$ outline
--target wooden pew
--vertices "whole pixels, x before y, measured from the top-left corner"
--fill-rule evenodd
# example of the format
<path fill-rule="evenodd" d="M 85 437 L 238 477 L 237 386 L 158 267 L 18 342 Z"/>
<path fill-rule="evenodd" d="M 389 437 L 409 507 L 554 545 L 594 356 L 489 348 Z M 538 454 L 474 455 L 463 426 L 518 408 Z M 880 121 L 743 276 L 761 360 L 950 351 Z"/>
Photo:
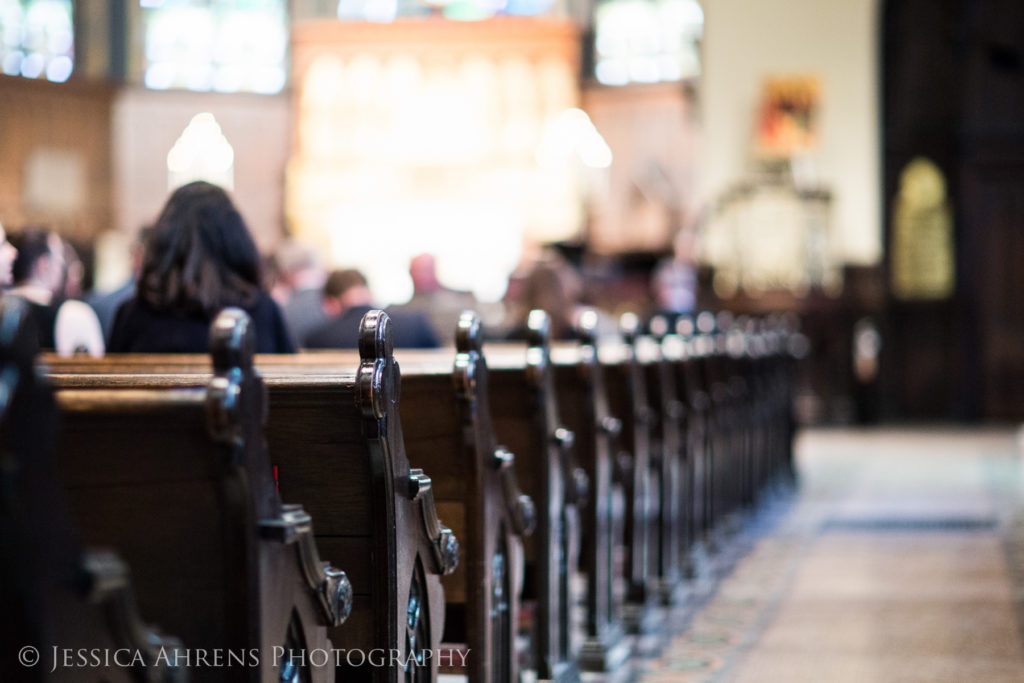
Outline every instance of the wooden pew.
<path fill-rule="evenodd" d="M 695 578 L 699 571 L 697 565 L 705 554 L 703 543 L 712 526 L 711 497 L 710 492 L 713 487 L 713 463 L 709 440 L 711 417 L 711 402 L 703 375 L 703 359 L 709 348 L 695 336 L 694 320 L 690 317 L 682 315 L 676 322 L 675 335 L 680 347 L 677 360 L 673 364 L 679 400 L 684 403 L 686 418 L 683 438 L 688 459 L 688 480 L 685 494 L 689 503 L 686 507 L 687 547 L 682 548 L 681 566 L 688 577 Z"/>
<path fill-rule="evenodd" d="M 237 309 L 223 312 L 211 326 L 212 373 L 184 377 L 93 375 L 52 375 L 64 425 L 60 448 L 66 488 L 88 541 L 115 542 L 134 568 L 141 606 L 179 633 L 189 656 L 184 662 L 194 680 L 276 680 L 288 674 L 327 682 L 335 679 L 327 627 L 338 627 L 346 620 L 355 601 L 346 573 L 320 561 L 310 516 L 301 505 L 284 505 L 277 492 L 264 445 L 263 423 L 266 415 L 266 390 L 253 368 L 254 335 L 249 317 Z M 356 564 L 357 557 L 342 557 L 341 562 Z M 217 667 L 216 651 L 227 664 Z"/>
<path fill-rule="evenodd" d="M 690 406 L 688 429 L 698 472 L 697 529 L 710 539 L 714 523 L 730 511 L 753 506 L 761 492 L 780 481 L 789 479 L 793 430 L 791 381 L 792 357 L 788 351 L 784 331 L 776 320 L 742 318 L 732 321 L 727 317 L 704 314 L 698 319 L 683 317 L 677 321 L 676 332 L 685 348 L 684 361 L 676 365 L 677 378 Z"/>
<path fill-rule="evenodd" d="M 575 435 L 576 455 L 589 480 L 588 494 L 580 512 L 582 539 L 581 565 L 587 577 L 585 639 L 579 656 L 582 670 L 602 673 L 615 677 L 627 675 L 626 664 L 631 648 L 626 640 L 622 619 L 622 598 L 616 591 L 620 568 L 615 564 L 615 553 L 624 543 L 616 534 L 617 525 L 613 514 L 614 458 L 622 428 L 622 422 L 610 413 L 603 369 L 599 362 L 596 335 L 597 314 L 593 310 L 582 313 L 576 328 L 579 344 L 558 344 L 551 349 L 558 406 L 564 423 Z"/>
<path fill-rule="evenodd" d="M 517 679 L 515 644 L 521 583 L 522 545 L 520 537 L 531 532 L 535 519 L 532 500 L 518 491 L 513 453 L 495 443 L 487 392 L 487 366 L 481 350 L 482 332 L 478 318 L 472 313 L 462 314 L 455 336 L 455 350 L 401 350 L 402 430 L 406 452 L 411 462 L 430 472 L 437 511 L 463 542 L 463 556 L 455 572 L 443 578 L 446 603 L 444 650 L 449 672 L 466 672 L 472 681 L 507 681 Z M 53 371 L 143 373 L 152 368 L 171 373 L 203 372 L 203 359 L 192 355 L 154 355 L 128 354 L 111 356 L 101 361 L 50 358 Z M 309 352 L 293 356 L 269 355 L 257 356 L 256 366 L 274 384 L 278 375 L 307 375 L 337 374 L 360 363 L 358 352 L 341 350 Z"/>
<path fill-rule="evenodd" d="M 534 529 L 536 514 L 532 500 L 518 489 L 515 455 L 496 440 L 490 409 L 488 367 L 482 348 L 483 330 L 475 313 L 462 313 L 455 336 L 455 356 L 448 350 L 401 350 L 403 432 L 410 461 L 431 471 L 439 511 L 463 541 L 463 559 L 458 570 L 444 581 L 447 604 L 445 647 L 463 646 L 468 653 L 465 667 L 451 670 L 466 672 L 470 681 L 499 682 L 518 680 L 516 644 L 523 561 L 522 539 Z M 320 352 L 302 355 L 302 364 L 332 363 L 344 357 L 344 352 Z"/>
<path fill-rule="evenodd" d="M 703 508 L 701 520 L 703 546 L 713 553 L 720 543 L 721 523 L 732 506 L 728 493 L 735 475 L 733 462 L 736 422 L 733 397 L 723 359 L 726 352 L 725 337 L 718 329 L 715 313 L 704 311 L 694 317 L 692 334 L 688 336 L 688 356 L 692 361 L 692 371 L 696 390 L 707 400 L 707 410 L 703 411 L 705 431 L 703 445 L 706 452 L 706 475 L 703 481 Z"/>
<path fill-rule="evenodd" d="M 527 570 L 532 580 L 526 582 L 523 600 L 532 602 L 532 666 L 540 680 L 573 681 L 579 678 L 578 654 L 580 645 L 572 615 L 574 598 L 571 581 L 578 565 L 579 541 L 579 502 L 586 497 L 586 474 L 575 467 L 573 456 L 574 434 L 560 421 L 549 349 L 549 318 L 545 312 L 536 310 L 529 314 L 527 345 L 487 345 L 492 411 L 497 438 L 517 454 L 521 481 L 525 490 L 536 502 L 537 528 L 526 544 Z"/>
<path fill-rule="evenodd" d="M 656 564 L 660 605 L 667 607 L 680 607 L 685 601 L 685 588 L 680 563 L 683 548 L 688 545 L 686 515 L 688 503 L 685 494 L 690 476 L 688 454 L 684 449 L 683 422 L 686 418 L 685 406 L 679 399 L 672 363 L 677 359 L 666 339 L 667 325 L 663 319 L 657 318 L 651 323 L 654 345 L 645 345 L 640 360 L 645 370 L 649 405 L 651 409 L 651 457 L 655 479 L 654 490 L 658 500 L 658 515 Z"/>
<path fill-rule="evenodd" d="M 606 367 L 605 377 L 608 390 L 609 410 L 621 423 L 620 451 L 617 456 L 617 472 L 625 494 L 625 557 L 626 603 L 624 607 L 624 622 L 628 632 L 637 636 L 641 651 L 650 651 L 649 642 L 660 630 L 658 558 L 659 501 L 654 463 L 651 457 L 651 434 L 654 418 L 648 397 L 646 372 L 638 358 L 656 353 L 651 348 L 637 350 L 655 344 L 650 338 L 639 336 L 639 320 L 634 314 L 625 314 L 620 320 L 621 344 L 602 343 L 599 349 L 601 363 Z"/>
<path fill-rule="evenodd" d="M 143 624 L 137 611 L 127 565 L 111 550 L 82 549 L 60 489 L 54 450 L 59 426 L 52 392 L 33 367 L 39 341 L 25 306 L 19 299 L 5 298 L 0 304 L 0 616 L 0 681 L 185 681 L 187 672 L 173 664 L 180 643 Z M 106 654 L 116 651 L 124 653 L 108 665 Z M 92 662 L 91 652 L 104 653 L 101 662 Z M 91 653 L 83 666 L 79 652 Z"/>
<path fill-rule="evenodd" d="M 751 337 L 751 352 L 750 368 L 745 371 L 752 373 L 755 398 L 763 412 L 766 423 L 763 464 L 758 478 L 763 488 L 788 489 L 795 483 L 795 472 L 792 459 L 793 436 L 795 431 L 795 424 L 793 412 L 793 386 L 796 355 L 791 347 L 796 342 L 794 330 L 779 316 L 768 316 L 756 321 L 755 333 Z"/>
<path fill-rule="evenodd" d="M 512 680 L 515 676 L 514 644 L 521 545 L 518 536 L 528 531 L 533 521 L 532 502 L 516 488 L 513 455 L 495 444 L 488 406 L 486 365 L 480 350 L 480 326 L 474 315 L 462 317 L 457 335 L 457 352 L 454 356 L 448 351 L 403 351 L 402 389 L 405 412 L 401 425 L 406 451 L 417 465 L 426 465 L 433 476 L 431 488 L 439 509 L 468 539 L 464 569 L 444 579 L 456 638 L 464 644 L 461 653 L 447 654 L 456 664 L 463 655 L 472 680 Z M 288 356 L 261 356 L 256 360 L 271 387 L 271 425 L 275 423 L 275 399 L 282 376 L 335 374 L 358 364 L 360 358 L 347 351 L 327 351 Z M 52 359 L 54 371 L 141 373 L 152 367 L 175 374 L 202 371 L 201 359 L 187 355 L 118 355 L 99 362 Z M 281 470 L 282 487 L 288 474 Z M 276 457 L 272 439 L 272 457 Z"/>

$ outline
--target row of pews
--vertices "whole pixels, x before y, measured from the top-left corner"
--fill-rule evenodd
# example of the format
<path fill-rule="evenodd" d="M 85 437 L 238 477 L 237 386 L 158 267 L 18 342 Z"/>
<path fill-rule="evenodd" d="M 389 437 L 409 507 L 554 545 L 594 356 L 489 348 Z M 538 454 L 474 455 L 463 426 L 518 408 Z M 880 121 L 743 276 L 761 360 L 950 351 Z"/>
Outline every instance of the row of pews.
<path fill-rule="evenodd" d="M 465 675 L 470 681 L 577 680 L 588 671 L 607 680 L 630 680 L 638 657 L 651 656 L 679 629 L 694 578 L 718 547 L 730 519 L 757 504 L 760 495 L 792 477 L 791 368 L 787 330 L 772 321 L 710 316 L 651 324 L 655 334 L 641 336 L 636 316 L 623 316 L 620 340 L 597 340 L 595 313 L 580 316 L 577 343 L 549 343 L 547 314 L 533 311 L 526 344 L 486 344 L 476 316 L 462 314 L 451 350 L 394 352 L 388 315 L 374 310 L 362 320 L 357 351 L 308 352 L 290 356 L 254 355 L 253 327 L 244 312 L 227 309 L 211 325 L 210 355 L 112 355 L 100 360 L 37 355 L 24 306 L 5 298 L 0 318 L 0 680 L 139 681 L 433 681 L 443 674 Z"/>

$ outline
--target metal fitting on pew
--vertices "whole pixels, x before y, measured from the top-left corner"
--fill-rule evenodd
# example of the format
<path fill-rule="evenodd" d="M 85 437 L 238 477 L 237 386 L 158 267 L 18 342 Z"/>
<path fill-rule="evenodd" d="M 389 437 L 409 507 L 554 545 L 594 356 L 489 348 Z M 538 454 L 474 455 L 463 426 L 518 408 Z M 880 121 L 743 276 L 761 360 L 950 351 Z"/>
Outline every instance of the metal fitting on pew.
<path fill-rule="evenodd" d="M 515 480 L 514 455 L 506 449 L 499 446 L 493 451 L 494 463 L 501 475 L 503 491 L 513 524 L 515 533 L 521 536 L 526 536 L 532 532 L 536 523 L 536 513 L 532 499 L 528 495 L 522 494 L 519 490 Z"/>
<path fill-rule="evenodd" d="M 173 665 L 168 658 L 161 658 L 161 653 L 173 652 L 182 648 L 180 639 L 163 635 L 144 625 L 137 609 L 130 583 L 130 569 L 115 553 L 107 551 L 91 551 L 82 556 L 82 571 L 88 578 L 88 598 L 91 603 L 102 605 L 114 633 L 119 634 L 123 640 L 120 644 L 131 652 L 142 653 L 145 664 L 136 670 L 140 680 L 156 683 L 181 683 L 188 679 L 185 670 Z"/>
<path fill-rule="evenodd" d="M 264 537 L 278 541 L 287 545 L 296 543 L 300 562 L 307 584 L 317 597 L 327 625 L 336 627 L 345 622 L 351 612 L 353 600 L 353 590 L 345 572 L 321 561 L 312 530 L 312 519 L 301 505 L 287 505 L 282 505 L 281 516 L 277 519 L 265 520 L 260 523 L 261 532 Z"/>

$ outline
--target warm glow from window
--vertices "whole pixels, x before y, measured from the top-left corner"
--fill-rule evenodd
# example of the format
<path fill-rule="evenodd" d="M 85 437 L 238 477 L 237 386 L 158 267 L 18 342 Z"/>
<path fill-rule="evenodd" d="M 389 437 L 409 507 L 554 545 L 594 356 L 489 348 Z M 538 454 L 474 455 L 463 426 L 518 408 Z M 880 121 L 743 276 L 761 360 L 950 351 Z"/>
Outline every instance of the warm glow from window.
<path fill-rule="evenodd" d="M 347 46 L 346 38 L 368 28 L 336 21 L 334 37 L 299 60 L 308 65 L 296 82 L 296 144 L 287 175 L 287 216 L 295 237 L 322 250 L 333 266 L 356 267 L 365 272 L 380 303 L 405 301 L 412 294 L 407 269 L 411 257 L 427 251 L 435 256 L 439 280 L 449 288 L 472 291 L 482 302 L 499 300 L 527 245 L 577 238 L 584 221 L 585 187 L 592 170 L 610 164 L 610 150 L 578 105 L 578 81 L 571 56 L 577 43 L 569 22 L 538 22 L 538 33 L 520 34 L 521 23 L 496 21 L 478 29 L 491 32 L 494 41 L 479 40 L 454 53 L 445 39 L 436 36 L 440 24 L 460 35 L 471 34 L 452 22 L 408 22 L 395 34 L 403 37 L 371 50 Z M 393 26 L 375 26 L 376 35 L 389 36 Z M 407 36 L 420 28 L 419 42 Z"/>

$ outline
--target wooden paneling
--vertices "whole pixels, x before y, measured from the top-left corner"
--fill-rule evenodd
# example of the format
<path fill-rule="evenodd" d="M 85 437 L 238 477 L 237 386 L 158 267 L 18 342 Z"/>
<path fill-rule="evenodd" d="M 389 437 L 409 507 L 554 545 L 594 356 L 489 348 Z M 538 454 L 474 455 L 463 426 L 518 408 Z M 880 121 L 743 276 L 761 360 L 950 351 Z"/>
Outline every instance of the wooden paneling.
<path fill-rule="evenodd" d="M 110 124 L 113 89 L 105 84 L 70 82 L 58 84 L 0 75 L 0 180 L 0 220 L 10 232 L 31 221 L 51 226 L 67 236 L 88 241 L 111 224 L 112 213 L 111 135 Z M 73 158 L 81 173 L 79 200 L 73 210 L 57 211 L 28 206 L 24 201 L 26 166 L 33 154 L 41 150 L 50 150 L 63 156 Z M 67 193 L 70 188 L 53 186 L 53 193 Z"/>

